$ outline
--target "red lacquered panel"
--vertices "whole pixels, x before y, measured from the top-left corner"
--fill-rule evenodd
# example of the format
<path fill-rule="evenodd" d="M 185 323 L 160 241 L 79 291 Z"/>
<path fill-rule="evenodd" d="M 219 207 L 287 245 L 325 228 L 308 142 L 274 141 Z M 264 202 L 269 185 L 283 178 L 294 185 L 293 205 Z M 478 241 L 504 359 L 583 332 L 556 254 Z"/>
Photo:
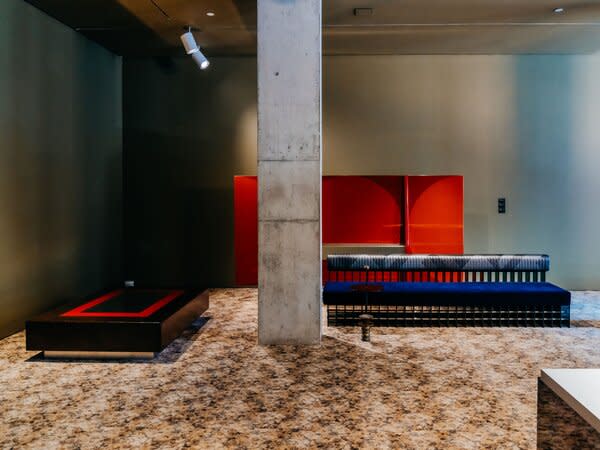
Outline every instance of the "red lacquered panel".
<path fill-rule="evenodd" d="M 407 253 L 463 254 L 464 250 L 463 234 L 464 230 L 463 207 L 463 176 L 407 176 L 405 180 L 406 200 L 406 217 L 407 225 L 405 241 Z"/>
<path fill-rule="evenodd" d="M 437 253 L 458 254 L 463 253 L 463 178 L 459 176 L 328 176 L 323 178 L 323 242 L 327 244 L 345 243 L 352 244 L 382 243 L 389 244 L 406 244 L 408 253 Z M 253 176 L 235 176 L 234 181 L 234 199 L 236 283 L 240 285 L 256 285 L 258 281 L 258 209 L 257 178 Z M 329 275 L 324 267 L 324 280 L 328 279 Z"/>
<path fill-rule="evenodd" d="M 324 176 L 323 181 L 323 204 L 322 208 L 323 234 L 323 243 L 328 244 L 350 243 L 355 244 L 380 244 L 384 243 L 401 244 L 402 231 L 403 177 L 397 176 Z"/>
<path fill-rule="evenodd" d="M 234 176 L 234 241 L 235 263 L 235 276 L 237 285 L 256 285 L 258 282 L 258 188 L 256 176 Z"/>

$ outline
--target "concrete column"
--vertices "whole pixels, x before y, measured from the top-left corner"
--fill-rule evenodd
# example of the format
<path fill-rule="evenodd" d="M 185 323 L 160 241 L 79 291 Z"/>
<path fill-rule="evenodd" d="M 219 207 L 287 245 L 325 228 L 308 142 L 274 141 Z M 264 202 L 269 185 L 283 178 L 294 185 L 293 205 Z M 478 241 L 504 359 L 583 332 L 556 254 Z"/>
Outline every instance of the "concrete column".
<path fill-rule="evenodd" d="M 258 0 L 258 99 L 259 283 L 259 343 L 264 345 L 275 344 L 319 344 L 321 336 L 321 66 L 321 0 Z"/>

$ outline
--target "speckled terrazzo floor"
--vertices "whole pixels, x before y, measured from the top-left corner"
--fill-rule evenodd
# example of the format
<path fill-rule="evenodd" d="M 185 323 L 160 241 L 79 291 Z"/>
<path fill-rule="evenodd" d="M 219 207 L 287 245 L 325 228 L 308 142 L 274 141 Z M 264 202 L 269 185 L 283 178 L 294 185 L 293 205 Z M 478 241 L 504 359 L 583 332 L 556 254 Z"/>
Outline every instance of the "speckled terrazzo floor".
<path fill-rule="evenodd" d="M 536 440 L 536 379 L 542 367 L 600 367 L 600 293 L 586 292 L 574 293 L 572 329 L 374 329 L 372 344 L 362 343 L 357 329 L 325 329 L 321 347 L 260 347 L 256 345 L 256 289 L 224 289 L 211 292 L 211 309 L 193 327 L 151 362 L 46 362 L 25 351 L 23 332 L 0 341 L 0 448 L 284 448 L 404 448 L 427 449 L 515 448 L 534 449 Z"/>

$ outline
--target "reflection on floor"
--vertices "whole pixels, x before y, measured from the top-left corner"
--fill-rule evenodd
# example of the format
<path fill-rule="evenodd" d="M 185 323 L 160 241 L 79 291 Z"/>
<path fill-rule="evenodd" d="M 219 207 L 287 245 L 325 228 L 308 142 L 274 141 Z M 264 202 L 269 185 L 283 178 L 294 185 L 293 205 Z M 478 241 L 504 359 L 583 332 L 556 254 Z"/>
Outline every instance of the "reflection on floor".
<path fill-rule="evenodd" d="M 600 367 L 600 293 L 574 293 L 572 329 L 374 329 L 371 343 L 362 343 L 357 329 L 326 329 L 321 347 L 257 347 L 256 342 L 257 293 L 252 289 L 224 289 L 212 291 L 210 310 L 196 324 L 152 362 L 46 362 L 25 351 L 22 332 L 0 342 L 0 447 L 50 448 L 149 447 L 177 448 L 190 447 L 294 447 L 353 448 L 536 448 L 536 381 L 541 367 Z"/>

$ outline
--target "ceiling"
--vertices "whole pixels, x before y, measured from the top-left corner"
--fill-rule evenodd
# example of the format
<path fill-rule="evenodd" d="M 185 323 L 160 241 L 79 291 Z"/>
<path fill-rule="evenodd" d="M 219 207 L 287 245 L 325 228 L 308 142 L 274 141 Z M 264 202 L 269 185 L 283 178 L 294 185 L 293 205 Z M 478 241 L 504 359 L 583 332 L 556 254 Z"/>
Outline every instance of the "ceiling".
<path fill-rule="evenodd" d="M 511 54 L 534 53 L 589 53 L 600 51 L 600 0 L 327 0 L 323 0 L 323 44 L 325 54 Z M 190 25 L 197 29 L 196 38 L 208 55 L 256 55 L 256 0 L 24 0 L 117 53 L 123 55 L 174 55 L 182 52 L 179 37 L 184 27 Z M 369 16 L 354 16 L 354 8 L 372 8 L 373 14 Z M 565 13 L 556 14 L 552 11 L 557 7 L 565 7 Z M 206 11 L 215 11 L 215 17 L 207 17 Z"/>

